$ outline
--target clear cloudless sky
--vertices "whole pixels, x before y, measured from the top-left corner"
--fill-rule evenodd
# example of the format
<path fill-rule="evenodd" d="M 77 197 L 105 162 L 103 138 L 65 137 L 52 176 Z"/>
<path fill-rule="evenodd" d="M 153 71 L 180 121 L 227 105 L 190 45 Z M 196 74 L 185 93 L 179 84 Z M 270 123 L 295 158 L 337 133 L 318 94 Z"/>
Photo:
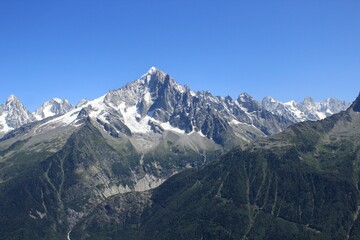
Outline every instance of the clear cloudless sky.
<path fill-rule="evenodd" d="M 144 74 L 152 65 L 170 74 L 178 83 L 187 85 L 194 90 L 208 90 L 216 95 L 237 97 L 243 91 L 260 100 L 265 96 L 272 96 L 282 101 L 294 99 L 300 101 L 308 95 L 317 100 L 333 97 L 352 102 L 360 92 L 360 0 L 303 0 L 299 1 L 279 0 L 242 0 L 215 1 L 211 0 L 64 0 L 0 0 L 0 102 L 4 102 L 10 94 L 15 94 L 31 112 L 45 101 L 54 97 L 65 98 L 75 105 L 82 98 L 95 99 L 111 89 L 116 89 Z"/>

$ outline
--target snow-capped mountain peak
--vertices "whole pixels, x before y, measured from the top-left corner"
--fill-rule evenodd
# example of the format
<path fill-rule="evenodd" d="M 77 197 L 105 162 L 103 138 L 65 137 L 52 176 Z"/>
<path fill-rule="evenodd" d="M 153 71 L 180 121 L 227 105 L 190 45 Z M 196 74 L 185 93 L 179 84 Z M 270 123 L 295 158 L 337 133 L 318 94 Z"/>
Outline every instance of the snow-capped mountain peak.
<path fill-rule="evenodd" d="M 150 74 L 152 74 L 158 71 L 159 71 L 156 67 L 152 66 L 148 71 L 147 73 Z"/>
<path fill-rule="evenodd" d="M 141 78 L 137 80 L 134 82 L 139 81 L 143 81 L 147 83 L 148 83 L 152 80 L 155 79 L 162 81 L 164 81 L 163 80 L 167 74 L 164 72 L 153 66 L 147 71 L 147 72 L 140 77 Z"/>
<path fill-rule="evenodd" d="M 134 83 L 138 81 L 143 82 L 149 85 L 149 87 L 151 87 L 150 85 L 154 85 L 158 82 L 167 86 L 174 87 L 177 91 L 181 92 L 185 92 L 186 91 L 186 87 L 180 84 L 179 84 L 166 73 L 163 71 L 155 67 L 151 67 L 146 74 L 145 74 L 138 80 L 132 83 Z"/>
<path fill-rule="evenodd" d="M 7 98 L 6 103 L 7 103 L 15 101 L 19 101 L 19 99 L 14 95 L 12 94 Z"/>
<path fill-rule="evenodd" d="M 62 103 L 60 102 L 64 101 L 59 98 L 53 98 L 50 100 L 52 100 L 58 103 Z M 68 100 L 63 100 L 66 101 Z"/>
<path fill-rule="evenodd" d="M 238 98 L 240 101 L 245 102 L 246 102 L 250 100 L 252 101 L 253 99 L 248 93 L 244 92 L 240 94 Z"/>
<path fill-rule="evenodd" d="M 245 93 L 241 93 L 238 98 L 237 101 L 243 108 L 246 112 L 251 112 L 258 111 L 259 109 L 259 103 L 251 96 L 248 93 L 244 92 Z"/>
<path fill-rule="evenodd" d="M 65 99 L 63 100 L 59 98 L 54 98 L 46 102 L 33 113 L 34 117 L 38 120 L 40 120 L 53 116 L 63 114 L 73 109 L 73 106 Z"/>
<path fill-rule="evenodd" d="M 24 106 L 18 98 L 14 95 L 10 95 L 4 104 L 0 105 L 0 135 L 7 132 L 17 128 L 23 125 L 31 122 L 35 120 L 33 116 Z"/>

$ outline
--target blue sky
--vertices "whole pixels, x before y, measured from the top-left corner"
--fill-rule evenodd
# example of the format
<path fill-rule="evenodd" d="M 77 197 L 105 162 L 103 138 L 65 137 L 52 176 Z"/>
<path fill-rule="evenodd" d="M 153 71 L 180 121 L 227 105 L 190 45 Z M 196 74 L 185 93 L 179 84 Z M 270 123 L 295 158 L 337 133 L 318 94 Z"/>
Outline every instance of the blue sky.
<path fill-rule="evenodd" d="M 168 73 L 180 84 L 185 84 L 194 90 L 208 90 L 216 95 L 237 97 L 241 92 L 247 92 L 258 100 L 269 95 L 283 101 L 294 99 L 301 100 L 308 95 L 317 100 L 333 97 L 349 101 L 353 101 L 360 91 L 360 0 L 350 0 L 254 1 L 153 0 L 132 1 L 58 0 L 0 0 L 0 102 L 4 102 L 10 94 L 16 94 L 31 111 L 52 97 L 67 98 L 74 104 L 82 98 L 93 99 L 138 78 L 153 65 Z"/>

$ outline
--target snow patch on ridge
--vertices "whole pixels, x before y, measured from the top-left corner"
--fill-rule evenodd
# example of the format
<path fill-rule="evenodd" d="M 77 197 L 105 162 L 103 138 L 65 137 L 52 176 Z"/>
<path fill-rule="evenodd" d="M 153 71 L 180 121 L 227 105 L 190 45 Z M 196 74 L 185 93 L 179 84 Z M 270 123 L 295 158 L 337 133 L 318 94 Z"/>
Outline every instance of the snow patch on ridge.
<path fill-rule="evenodd" d="M 152 102 L 151 97 L 151 96 L 150 92 L 146 92 L 144 96 L 144 100 L 148 103 L 151 103 Z"/>
<path fill-rule="evenodd" d="M 118 108 L 123 116 L 125 125 L 134 133 L 149 133 L 151 130 L 150 124 L 149 126 L 148 123 L 151 118 L 148 116 L 146 116 L 142 119 L 140 119 L 140 115 L 137 111 L 136 105 L 126 108 L 126 103 L 122 102 Z"/>
<path fill-rule="evenodd" d="M 169 122 L 165 122 L 167 123 L 160 123 L 160 125 L 164 130 L 176 132 L 181 134 L 185 134 L 185 131 L 175 127 L 171 126 Z"/>
<path fill-rule="evenodd" d="M 1 114 L 0 117 L 0 126 L 4 126 L 3 127 L 1 130 L 0 128 L 1 132 L 8 132 L 14 129 L 14 128 L 9 127 L 7 124 L 6 120 L 7 112 L 5 112 Z"/>

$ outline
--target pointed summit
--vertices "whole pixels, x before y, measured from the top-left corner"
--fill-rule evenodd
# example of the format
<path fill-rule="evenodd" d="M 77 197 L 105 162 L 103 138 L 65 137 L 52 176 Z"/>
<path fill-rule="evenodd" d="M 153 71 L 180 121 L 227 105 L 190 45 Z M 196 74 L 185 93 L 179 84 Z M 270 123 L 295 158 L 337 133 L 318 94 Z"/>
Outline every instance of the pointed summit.
<path fill-rule="evenodd" d="M 152 66 L 148 71 L 147 73 L 149 74 L 153 74 L 159 71 L 156 67 Z"/>
<path fill-rule="evenodd" d="M 64 101 L 59 98 L 53 98 L 49 101 L 54 101 L 58 103 L 62 103 L 60 102 Z"/>
<path fill-rule="evenodd" d="M 167 74 L 161 70 L 153 66 L 139 79 L 149 76 L 148 78 L 150 78 L 150 76 L 154 76 L 165 77 Z"/>
<path fill-rule="evenodd" d="M 240 94 L 238 98 L 238 101 L 241 102 L 251 102 L 255 101 L 254 98 L 247 93 L 245 92 L 244 92 Z"/>
<path fill-rule="evenodd" d="M 6 101 L 4 105 L 4 108 L 10 110 L 12 108 L 21 108 L 25 109 L 25 108 L 19 98 L 12 94 L 12 95 L 9 96 Z"/>
<path fill-rule="evenodd" d="M 163 81 L 164 79 L 168 74 L 164 72 L 153 66 L 144 74 L 143 74 L 139 80 L 146 80 L 144 81 L 148 83 L 152 80 L 158 80 Z"/>
<path fill-rule="evenodd" d="M 6 101 L 5 104 L 1 104 L 0 107 L 0 136 L 5 133 L 6 133 L 23 125 L 34 121 L 35 119 L 32 114 L 28 111 L 18 98 L 14 95 L 10 95 Z"/>
<path fill-rule="evenodd" d="M 7 98 L 6 103 L 9 103 L 14 101 L 19 102 L 19 99 L 14 95 L 12 94 Z"/>
<path fill-rule="evenodd" d="M 53 116 L 63 114 L 73 109 L 73 106 L 65 99 L 63 100 L 59 98 L 52 98 L 52 99 L 46 102 L 33 113 L 34 117 L 38 120 L 40 120 Z"/>

